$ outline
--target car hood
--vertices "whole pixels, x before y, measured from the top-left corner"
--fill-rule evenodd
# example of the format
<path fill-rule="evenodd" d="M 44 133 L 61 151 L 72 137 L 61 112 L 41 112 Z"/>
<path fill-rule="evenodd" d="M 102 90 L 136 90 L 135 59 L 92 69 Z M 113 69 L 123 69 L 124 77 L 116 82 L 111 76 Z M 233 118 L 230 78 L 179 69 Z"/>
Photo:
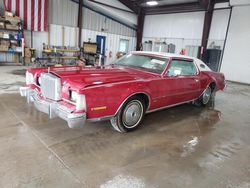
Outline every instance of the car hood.
<path fill-rule="evenodd" d="M 81 70 L 67 71 L 60 71 L 62 72 L 53 71 L 52 73 L 56 75 L 62 79 L 62 83 L 65 84 L 69 84 L 78 88 L 84 88 L 99 85 L 105 84 L 122 82 L 131 81 L 142 80 L 149 79 L 155 77 L 159 77 L 159 75 L 152 73 L 135 69 L 126 67 L 116 66 L 105 66 L 107 67 L 99 68 L 85 68 Z"/>

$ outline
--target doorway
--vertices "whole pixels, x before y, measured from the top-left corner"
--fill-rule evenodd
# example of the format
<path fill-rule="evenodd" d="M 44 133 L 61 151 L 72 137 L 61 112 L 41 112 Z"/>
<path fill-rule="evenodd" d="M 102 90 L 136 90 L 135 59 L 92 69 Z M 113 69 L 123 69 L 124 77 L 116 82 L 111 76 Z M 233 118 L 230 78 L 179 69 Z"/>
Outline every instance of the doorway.
<path fill-rule="evenodd" d="M 106 37 L 104 36 L 98 35 L 96 36 L 97 50 L 97 54 L 102 54 L 100 55 L 105 56 L 105 49 Z"/>

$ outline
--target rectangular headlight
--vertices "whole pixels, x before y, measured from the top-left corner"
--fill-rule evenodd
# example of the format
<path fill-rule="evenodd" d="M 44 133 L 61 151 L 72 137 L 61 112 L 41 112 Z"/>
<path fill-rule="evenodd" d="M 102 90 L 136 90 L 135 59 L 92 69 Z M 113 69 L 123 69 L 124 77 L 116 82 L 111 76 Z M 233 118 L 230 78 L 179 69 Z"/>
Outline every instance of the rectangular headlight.
<path fill-rule="evenodd" d="M 26 84 L 29 85 L 34 83 L 34 78 L 33 74 L 27 71 L 26 72 Z"/>
<path fill-rule="evenodd" d="M 76 102 L 77 101 L 77 97 L 78 93 L 74 91 L 71 91 L 71 95 L 70 98 L 71 96 L 70 100 L 73 100 L 71 101 Z"/>
<path fill-rule="evenodd" d="M 86 100 L 85 95 L 78 94 L 77 96 L 76 105 L 76 110 L 85 110 L 86 112 Z"/>
<path fill-rule="evenodd" d="M 71 92 L 70 100 L 76 103 L 76 110 L 85 110 L 86 112 L 86 100 L 85 95 L 80 94 L 76 93 L 78 92 L 72 91 Z"/>

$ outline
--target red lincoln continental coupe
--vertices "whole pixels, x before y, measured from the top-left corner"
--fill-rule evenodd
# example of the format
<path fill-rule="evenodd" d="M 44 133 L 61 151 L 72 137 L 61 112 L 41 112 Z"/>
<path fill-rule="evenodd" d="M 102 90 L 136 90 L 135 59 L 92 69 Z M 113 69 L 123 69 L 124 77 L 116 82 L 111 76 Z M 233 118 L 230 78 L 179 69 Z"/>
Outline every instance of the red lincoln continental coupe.
<path fill-rule="evenodd" d="M 29 68 L 26 73 L 26 87 L 19 88 L 21 95 L 27 97 L 28 102 L 34 102 L 35 107 L 40 111 L 49 114 L 50 118 L 59 117 L 67 121 L 69 127 L 71 128 L 84 125 L 86 121 L 97 121 L 109 119 L 114 129 L 120 132 L 126 132 L 134 130 L 140 125 L 145 114 L 168 107 L 190 102 L 201 105 L 206 105 L 209 101 L 213 92 L 224 89 L 225 85 L 225 79 L 223 74 L 211 71 L 201 60 L 191 57 L 177 55 L 164 53 L 142 52 L 133 52 L 119 59 L 109 66 L 85 68 L 75 66 L 71 67 Z"/>

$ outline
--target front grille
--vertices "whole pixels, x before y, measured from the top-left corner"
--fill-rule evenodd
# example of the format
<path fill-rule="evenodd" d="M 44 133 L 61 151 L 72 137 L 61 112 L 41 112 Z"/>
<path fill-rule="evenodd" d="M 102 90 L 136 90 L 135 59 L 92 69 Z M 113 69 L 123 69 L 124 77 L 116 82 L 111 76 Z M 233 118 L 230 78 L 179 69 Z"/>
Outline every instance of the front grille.
<path fill-rule="evenodd" d="M 42 73 L 41 76 L 41 92 L 43 96 L 49 99 L 55 100 L 56 101 L 61 100 L 61 95 L 60 97 L 61 91 L 61 79 L 56 76 L 50 73 Z"/>

